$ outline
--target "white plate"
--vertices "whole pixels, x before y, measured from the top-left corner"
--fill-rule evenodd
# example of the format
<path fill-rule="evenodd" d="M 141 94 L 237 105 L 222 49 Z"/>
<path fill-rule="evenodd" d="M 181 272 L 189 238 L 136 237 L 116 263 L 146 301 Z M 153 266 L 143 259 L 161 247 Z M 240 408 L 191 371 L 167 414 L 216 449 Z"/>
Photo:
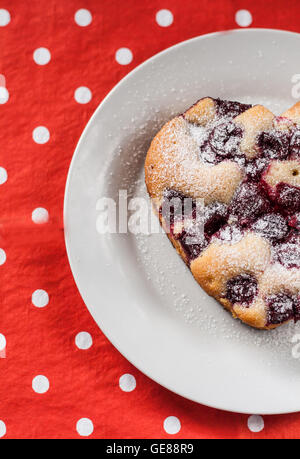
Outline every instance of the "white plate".
<path fill-rule="evenodd" d="M 256 331 L 234 320 L 218 303 L 203 292 L 164 235 L 138 236 L 131 234 L 99 235 L 96 230 L 96 221 L 99 213 L 96 209 L 97 200 L 104 196 L 117 198 L 119 189 L 128 189 L 130 195 L 146 196 L 142 172 L 145 155 L 151 139 L 163 123 L 192 104 L 196 100 L 206 95 L 254 103 L 262 103 L 278 114 L 296 102 L 292 96 L 292 77 L 299 72 L 300 35 L 281 31 L 254 29 L 212 34 L 189 40 L 164 51 L 141 65 L 120 82 L 100 105 L 88 124 L 77 146 L 70 169 L 66 189 L 64 210 L 66 246 L 75 281 L 90 312 L 101 329 L 122 354 L 144 373 L 162 385 L 183 396 L 206 405 L 236 412 L 268 414 L 300 411 L 300 364 L 297 345 L 300 329 L 298 325 L 289 324 L 273 331 Z"/>

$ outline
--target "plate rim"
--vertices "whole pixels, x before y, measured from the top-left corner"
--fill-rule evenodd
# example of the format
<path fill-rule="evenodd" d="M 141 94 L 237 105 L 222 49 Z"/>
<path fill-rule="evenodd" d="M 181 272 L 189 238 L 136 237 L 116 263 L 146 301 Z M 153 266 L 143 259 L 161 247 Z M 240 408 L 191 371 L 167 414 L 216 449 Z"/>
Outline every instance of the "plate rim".
<path fill-rule="evenodd" d="M 193 37 L 170 46 L 158 52 L 135 67 L 122 78 L 105 96 L 98 105 L 85 125 L 78 140 L 70 161 L 65 185 L 63 203 L 63 216 L 64 238 L 65 245 L 68 261 L 74 281 L 83 302 L 89 313 L 97 326 L 109 341 L 123 357 L 142 373 L 156 383 L 179 396 L 198 404 L 206 406 L 215 409 L 233 413 L 246 414 L 254 414 L 251 410 L 238 411 L 218 404 L 209 403 L 197 400 L 191 396 L 185 395 L 176 391 L 170 384 L 166 384 L 161 382 L 156 378 L 150 375 L 147 370 L 143 368 L 127 355 L 126 351 L 121 350 L 119 344 L 112 338 L 110 333 L 103 324 L 98 323 L 91 312 L 89 306 L 86 304 L 82 290 L 76 277 L 74 264 L 72 259 L 71 250 L 71 246 L 66 229 L 66 220 L 67 208 L 69 204 L 70 194 L 71 178 L 80 149 L 89 129 L 97 115 L 107 101 L 118 89 L 123 83 L 129 79 L 144 66 L 170 51 L 195 41 L 200 41 L 208 38 L 230 33 L 235 34 L 255 33 L 259 32 L 270 33 L 275 33 L 300 37 L 300 33 L 283 29 L 265 28 L 257 28 L 229 29 L 209 33 Z M 268 411 L 262 410 L 259 414 L 266 416 L 294 413 L 300 410 L 300 408 L 291 410 Z"/>

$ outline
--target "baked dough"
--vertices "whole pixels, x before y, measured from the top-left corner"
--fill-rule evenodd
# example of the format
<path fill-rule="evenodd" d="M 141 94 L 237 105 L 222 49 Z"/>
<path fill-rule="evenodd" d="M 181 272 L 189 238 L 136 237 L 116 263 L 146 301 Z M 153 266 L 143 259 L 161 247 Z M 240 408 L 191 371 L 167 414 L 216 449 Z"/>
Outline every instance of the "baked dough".
<path fill-rule="evenodd" d="M 280 116 L 276 116 L 261 104 L 255 106 L 206 97 L 201 99 L 185 112 L 165 124 L 152 141 L 145 162 L 145 181 L 155 211 L 170 240 L 191 271 L 196 280 L 205 291 L 216 299 L 237 318 L 251 326 L 262 329 L 272 329 L 292 319 L 297 322 L 300 316 L 300 102 Z"/>

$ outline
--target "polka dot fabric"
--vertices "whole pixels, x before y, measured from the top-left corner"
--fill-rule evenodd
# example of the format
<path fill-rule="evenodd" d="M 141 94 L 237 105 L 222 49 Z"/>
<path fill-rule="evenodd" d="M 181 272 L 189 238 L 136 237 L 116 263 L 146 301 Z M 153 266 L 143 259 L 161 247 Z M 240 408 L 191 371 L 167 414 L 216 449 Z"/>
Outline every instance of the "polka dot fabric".
<path fill-rule="evenodd" d="M 300 4 L 295 0 L 286 0 L 283 8 L 280 0 L 265 0 L 261 2 L 230 0 L 202 0 L 201 5 L 193 0 L 150 0 L 138 1 L 104 0 L 34 0 L 30 2 L 2 0 L 0 12 L 0 277 L 1 312 L 0 317 L 0 438 L 297 438 L 300 433 L 300 414 L 278 416 L 242 415 L 218 411 L 186 400 L 166 390 L 144 376 L 120 355 L 102 334 L 85 307 L 72 278 L 65 250 L 62 215 L 64 188 L 71 157 L 82 130 L 99 103 L 118 81 L 141 62 L 158 52 L 178 42 L 201 34 L 240 27 L 272 27 L 300 32 L 299 20 Z"/>

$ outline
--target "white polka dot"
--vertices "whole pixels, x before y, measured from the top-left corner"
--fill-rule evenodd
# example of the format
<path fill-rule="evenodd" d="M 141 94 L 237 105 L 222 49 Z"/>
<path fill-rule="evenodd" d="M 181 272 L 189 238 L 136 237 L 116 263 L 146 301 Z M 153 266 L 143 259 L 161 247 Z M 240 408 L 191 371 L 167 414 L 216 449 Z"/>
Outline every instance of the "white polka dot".
<path fill-rule="evenodd" d="M 1 420 L 0 421 L 0 438 L 4 436 L 6 433 L 6 427 L 5 423 Z"/>
<path fill-rule="evenodd" d="M 40 207 L 35 209 L 34 209 L 32 213 L 32 221 L 37 224 L 44 224 L 48 222 L 49 218 L 49 214 L 47 210 L 47 209 Z"/>
<path fill-rule="evenodd" d="M 0 86 L 0 104 L 4 104 L 8 101 L 9 97 L 9 93 L 6 87 Z"/>
<path fill-rule="evenodd" d="M 248 427 L 250 431 L 255 432 L 260 432 L 264 427 L 264 422 L 263 418 L 259 415 L 252 415 L 248 418 L 247 423 Z"/>
<path fill-rule="evenodd" d="M 122 391 L 123 390 L 125 392 L 129 392 L 133 391 L 136 387 L 136 380 L 134 376 L 130 374 L 124 374 L 120 377 L 119 381 L 119 385 Z"/>
<path fill-rule="evenodd" d="M 44 126 L 37 126 L 33 131 L 33 135 L 32 133 L 33 139 L 34 141 L 39 144 L 44 144 L 48 142 L 50 138 L 50 134 L 48 129 Z"/>
<path fill-rule="evenodd" d="M 78 348 L 82 350 L 86 350 L 90 348 L 92 346 L 93 342 L 92 338 L 90 334 L 91 333 L 85 332 L 84 331 L 78 333 L 75 338 L 75 343 Z"/>
<path fill-rule="evenodd" d="M 33 58 L 36 64 L 41 65 L 45 65 L 49 63 L 51 59 L 51 54 L 49 50 L 46 48 L 42 47 L 36 49 L 33 54 Z"/>
<path fill-rule="evenodd" d="M 80 436 L 88 436 L 92 434 L 94 429 L 93 423 L 90 419 L 86 418 L 82 418 L 77 421 L 76 428 L 77 431 Z"/>
<path fill-rule="evenodd" d="M 32 379 L 32 388 L 36 393 L 41 394 L 46 393 L 49 389 L 50 386 L 49 381 L 47 377 L 42 375 L 38 375 Z"/>
<path fill-rule="evenodd" d="M 173 416 L 168 416 L 164 421 L 163 427 L 164 425 L 164 430 L 169 434 L 174 435 L 172 434 L 177 434 L 180 430 L 181 429 L 181 425 L 180 421 L 177 417 Z"/>
<path fill-rule="evenodd" d="M 238 10 L 235 15 L 235 19 L 237 23 L 240 27 L 248 27 L 252 22 L 252 17 L 251 13 L 247 10 Z"/>
<path fill-rule="evenodd" d="M 5 251 L 1 248 L 0 249 L 0 265 L 3 265 L 6 261 L 6 255 Z"/>
<path fill-rule="evenodd" d="M 121 65 L 127 65 L 132 61 L 133 57 L 133 55 L 130 49 L 128 48 L 122 48 L 118 49 L 115 55 L 115 58 L 117 62 Z"/>
<path fill-rule="evenodd" d="M 49 296 L 47 292 L 45 290 L 41 289 L 38 289 L 34 291 L 32 295 L 32 301 L 33 305 L 39 308 L 42 308 L 48 305 L 49 301 Z"/>
<path fill-rule="evenodd" d="M 1 167 L 0 168 L 0 185 L 4 184 L 7 180 L 7 172 L 5 168 Z"/>
<path fill-rule="evenodd" d="M 166 9 L 161 9 L 163 10 L 159 10 L 156 14 L 156 22 L 162 27 L 166 27 L 170 26 L 173 22 L 173 16 L 172 12 Z"/>
<path fill-rule="evenodd" d="M 79 87 L 75 90 L 74 97 L 77 103 L 84 104 L 89 103 L 92 98 L 92 94 L 89 88 L 87 87 L 81 86 L 83 87 Z"/>
<path fill-rule="evenodd" d="M 85 27 L 89 25 L 92 21 L 92 16 L 89 10 L 85 9 L 80 9 L 78 10 L 77 10 L 74 17 L 76 24 L 82 27 Z"/>
<path fill-rule="evenodd" d="M 4 335 L 0 333 L 0 351 L 3 351 L 6 347 L 6 339 Z"/>
<path fill-rule="evenodd" d="M 0 25 L 1 27 L 5 26 L 10 23 L 11 17 L 9 11 L 8 11 L 5 9 L 0 9 Z"/>

